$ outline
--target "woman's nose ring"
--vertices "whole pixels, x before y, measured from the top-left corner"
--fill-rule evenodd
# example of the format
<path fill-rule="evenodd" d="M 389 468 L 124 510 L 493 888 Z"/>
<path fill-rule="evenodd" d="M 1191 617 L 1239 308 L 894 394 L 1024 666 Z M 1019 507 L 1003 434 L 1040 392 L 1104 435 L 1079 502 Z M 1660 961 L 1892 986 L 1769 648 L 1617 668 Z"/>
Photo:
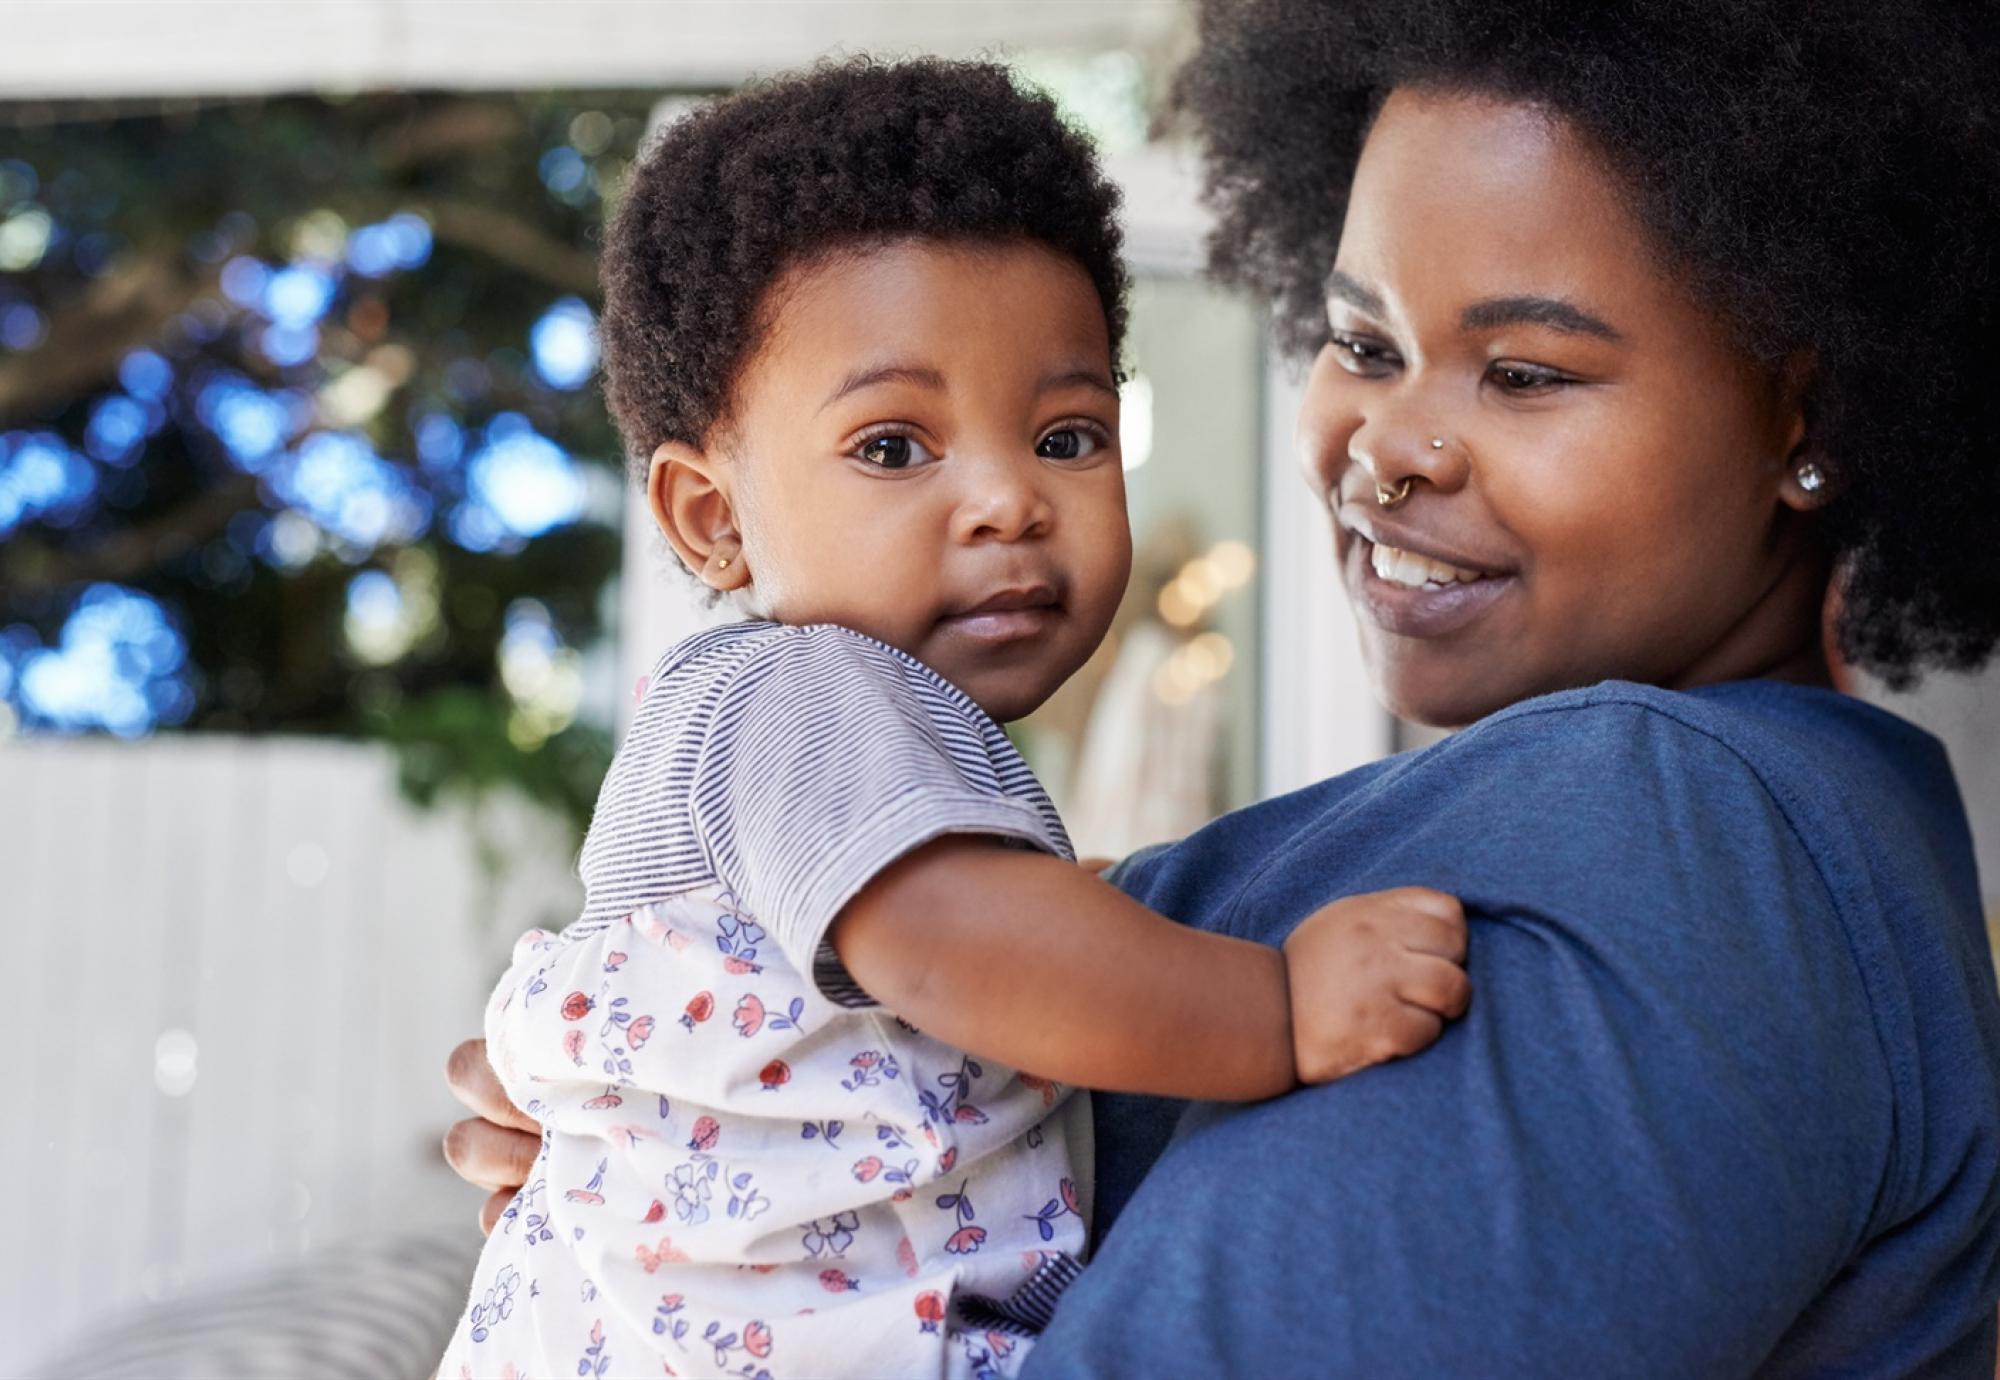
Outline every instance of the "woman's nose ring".
<path fill-rule="evenodd" d="M 1397 507 L 1409 497 L 1414 481 L 1414 476 L 1405 476 L 1397 487 L 1390 489 L 1378 483 L 1375 490 L 1375 496 L 1379 506 L 1387 509 Z"/>

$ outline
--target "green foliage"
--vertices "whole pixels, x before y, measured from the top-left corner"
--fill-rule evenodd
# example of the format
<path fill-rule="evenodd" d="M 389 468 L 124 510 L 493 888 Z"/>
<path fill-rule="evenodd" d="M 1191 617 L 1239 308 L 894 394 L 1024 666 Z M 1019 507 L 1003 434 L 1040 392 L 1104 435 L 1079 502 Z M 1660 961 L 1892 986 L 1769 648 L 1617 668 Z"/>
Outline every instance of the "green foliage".
<path fill-rule="evenodd" d="M 394 743 L 413 799 L 512 785 L 563 810 L 580 831 L 610 750 L 604 727 L 569 723 L 576 701 L 531 702 L 502 678 L 503 640 L 528 620 L 527 652 L 568 668 L 599 638 L 618 558 L 621 453 L 594 387 L 539 371 L 530 332 L 561 301 L 595 305 L 595 231 L 637 145 L 652 98 L 641 94 L 378 95 L 115 106 L 45 103 L 0 105 L 0 271 L 0 329 L 13 343 L 0 351 L 0 732 L 12 715 L 28 732 L 149 729 L 354 735 Z M 133 672 L 130 649 L 111 644 L 105 665 L 129 676 L 137 718 L 36 692 L 32 667 L 63 654 L 85 591 L 110 586 L 157 605 L 182 643 Z M 534 438 L 581 482 L 582 510 L 546 530 L 495 523 L 474 457 L 519 434 Z M 92 428 L 104 402 L 135 397 L 119 373 L 137 350 L 165 360 L 172 378 L 157 400 L 138 394 L 148 430 L 135 453 L 118 454 Z M 305 336 L 274 337 L 271 302 L 246 291 L 259 266 L 328 285 Z M 379 272 L 355 256 L 355 232 L 399 218 L 427 229 L 427 255 Z M 229 390 L 287 421 L 281 444 L 259 455 L 217 413 Z M 324 436 L 347 469 L 310 472 L 302 457 Z M 377 606 L 356 602 L 372 571 Z M 354 620 L 385 607 L 372 631 Z"/>

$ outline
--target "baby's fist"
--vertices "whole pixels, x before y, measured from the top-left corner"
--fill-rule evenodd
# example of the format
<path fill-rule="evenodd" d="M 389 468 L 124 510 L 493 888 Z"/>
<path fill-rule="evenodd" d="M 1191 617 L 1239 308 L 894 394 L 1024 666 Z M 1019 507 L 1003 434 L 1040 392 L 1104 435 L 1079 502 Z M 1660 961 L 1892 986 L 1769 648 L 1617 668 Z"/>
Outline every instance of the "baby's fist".
<path fill-rule="evenodd" d="M 1464 1013 L 1472 992 L 1465 970 L 1466 928 L 1462 907 L 1455 898 L 1427 888 L 1408 887 L 1344 898 L 1328 904 L 1302 922 L 1285 941 L 1296 1070 L 1301 1083 L 1327 1082 L 1373 1064 L 1419 1052 L 1438 1038 L 1445 1022 Z"/>

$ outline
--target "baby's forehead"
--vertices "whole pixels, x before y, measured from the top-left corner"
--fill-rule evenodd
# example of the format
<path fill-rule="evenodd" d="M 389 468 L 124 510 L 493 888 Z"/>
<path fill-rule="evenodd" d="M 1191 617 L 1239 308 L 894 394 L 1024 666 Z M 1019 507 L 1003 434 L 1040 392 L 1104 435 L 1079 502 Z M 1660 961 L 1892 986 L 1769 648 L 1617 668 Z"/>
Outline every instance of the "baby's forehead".
<path fill-rule="evenodd" d="M 905 238 L 853 248 L 790 266 L 774 280 L 751 346 L 739 365 L 739 386 L 765 374 L 808 375 L 842 395 L 873 384 L 898 383 L 941 390 L 1024 375 L 1114 386 L 1108 315 L 1085 268 L 1063 253 L 1029 239 L 983 240 Z"/>

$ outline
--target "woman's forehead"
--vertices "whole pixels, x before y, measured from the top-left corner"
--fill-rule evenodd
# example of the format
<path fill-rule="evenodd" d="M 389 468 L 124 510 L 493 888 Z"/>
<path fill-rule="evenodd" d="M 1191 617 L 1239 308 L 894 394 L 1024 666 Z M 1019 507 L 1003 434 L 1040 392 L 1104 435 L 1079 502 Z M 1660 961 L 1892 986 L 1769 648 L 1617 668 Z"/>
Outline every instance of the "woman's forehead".
<path fill-rule="evenodd" d="M 1341 284 L 1375 292 L 1391 310 L 1415 310 L 1425 301 L 1457 315 L 1478 299 L 1534 298 L 1571 303 L 1602 320 L 1604 310 L 1660 310 L 1682 295 L 1661 277 L 1650 238 L 1628 208 L 1626 189 L 1580 134 L 1542 107 L 1486 95 L 1404 89 L 1391 94 L 1373 126 L 1355 173 L 1337 261 Z"/>

